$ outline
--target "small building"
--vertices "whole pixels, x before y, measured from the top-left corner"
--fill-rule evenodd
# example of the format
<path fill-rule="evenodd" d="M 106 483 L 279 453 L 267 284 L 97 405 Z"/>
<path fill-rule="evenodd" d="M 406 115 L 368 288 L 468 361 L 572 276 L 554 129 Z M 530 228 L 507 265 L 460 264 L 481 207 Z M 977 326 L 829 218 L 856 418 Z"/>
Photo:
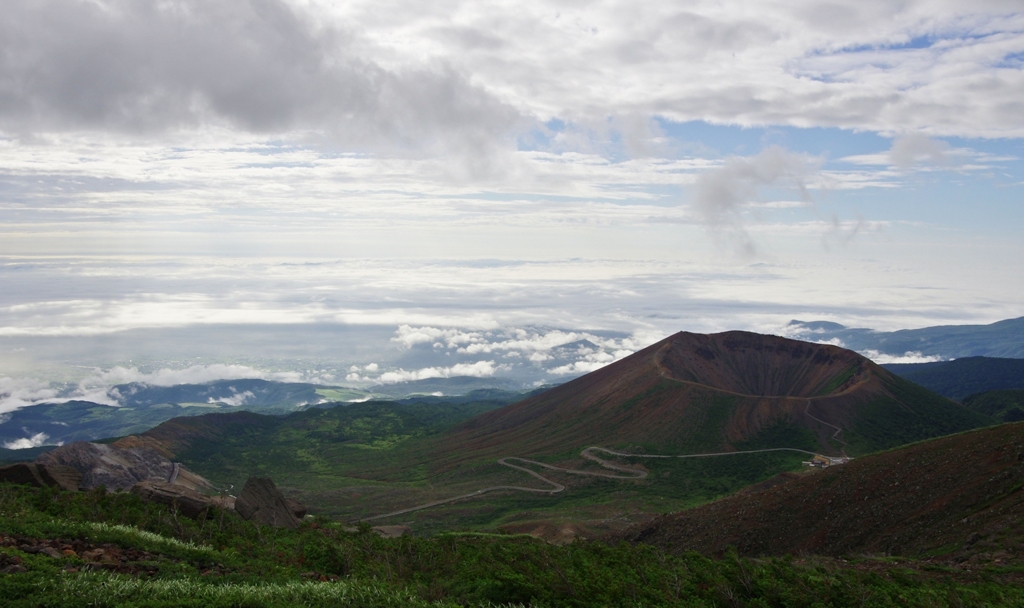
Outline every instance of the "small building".
<path fill-rule="evenodd" d="M 811 460 L 802 462 L 804 466 L 819 468 L 825 468 L 832 466 L 844 464 L 851 460 L 848 456 L 836 457 L 832 457 L 815 454 Z"/>

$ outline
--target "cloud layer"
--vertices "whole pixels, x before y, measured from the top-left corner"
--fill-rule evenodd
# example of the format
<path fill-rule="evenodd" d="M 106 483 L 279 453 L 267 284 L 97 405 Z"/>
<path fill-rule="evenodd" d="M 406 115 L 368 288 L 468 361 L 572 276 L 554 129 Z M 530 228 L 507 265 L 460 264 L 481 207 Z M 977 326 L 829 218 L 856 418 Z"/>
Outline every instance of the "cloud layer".
<path fill-rule="evenodd" d="M 124 0 L 12 3 L 0 18 L 0 100 L 0 123 L 10 132 L 101 128 L 143 133 L 218 124 L 259 133 L 315 130 L 354 147 L 427 147 L 446 142 L 477 149 L 515 134 L 518 128 L 554 118 L 574 125 L 574 134 L 616 131 L 637 154 L 657 148 L 658 129 L 651 127 L 650 117 L 755 125 L 833 126 L 889 132 L 924 129 L 935 135 L 996 136 L 1024 135 L 1020 101 L 1024 96 L 1020 65 L 1024 20 L 1014 2 L 864 4 L 859 2 L 703 2 L 637 7 L 623 1 L 575 7 L 556 2 L 535 2 L 528 7 L 462 1 L 433 5 L 410 1 L 329 3 L 276 0 L 141 3 Z"/>
<path fill-rule="evenodd" d="M 0 125 L 10 133 L 88 130 L 149 134 L 219 126 L 256 133 L 282 133 L 313 130 L 361 149 L 441 146 L 453 143 L 473 147 L 505 136 L 517 120 L 516 111 L 470 83 L 464 75 L 444 64 L 383 66 L 356 33 L 360 28 L 325 22 L 314 13 L 281 0 L 225 1 L 176 0 L 158 3 L 106 0 L 97 2 L 47 0 L 8 6 L 0 20 Z"/>

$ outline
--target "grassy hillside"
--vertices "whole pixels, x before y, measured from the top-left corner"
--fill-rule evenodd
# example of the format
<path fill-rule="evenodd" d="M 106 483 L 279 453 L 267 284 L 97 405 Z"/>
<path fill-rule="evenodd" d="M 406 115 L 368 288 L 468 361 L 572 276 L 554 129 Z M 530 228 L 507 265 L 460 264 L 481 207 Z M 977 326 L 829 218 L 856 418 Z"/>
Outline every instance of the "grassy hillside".
<path fill-rule="evenodd" d="M 678 556 L 647 546 L 583 542 L 559 548 L 525 535 L 451 533 L 432 538 L 381 539 L 366 526 L 354 530 L 324 519 L 307 521 L 296 530 L 274 529 L 245 522 L 232 512 L 213 512 L 195 522 L 163 507 L 141 503 L 133 494 L 75 493 L 1 485 L 0 490 L 0 566 L 10 573 L 0 574 L 0 603 L 9 608 L 65 607 L 168 606 L 223 607 L 345 606 L 364 607 L 528 605 L 542 607 L 637 606 L 717 607 L 721 606 L 856 607 L 1016 606 L 1024 602 L 1017 563 L 966 570 L 936 562 L 865 558 L 838 560 L 810 556 L 752 560 L 730 555 L 718 560 L 692 553 Z"/>
<path fill-rule="evenodd" d="M 888 364 L 883 367 L 906 379 L 941 395 L 954 399 L 961 400 L 973 394 L 988 391 L 1010 389 L 1024 389 L 1024 359 L 1014 359 L 987 357 L 968 357 L 951 361 L 914 364 Z"/>
<path fill-rule="evenodd" d="M 462 404 L 409 402 L 370 402 L 297 412 L 283 417 L 241 412 L 174 419 L 144 434 L 144 440 L 223 487 L 239 487 L 250 474 L 266 475 L 278 480 L 284 491 L 310 505 L 313 512 L 355 520 L 497 484 L 533 485 L 524 474 L 502 467 L 493 458 L 453 468 L 441 468 L 435 452 L 451 425 L 501 404 L 491 402 Z M 506 492 L 400 517 L 399 521 L 414 521 L 417 531 L 434 532 L 458 525 L 479 528 L 522 525 L 528 521 L 615 521 L 582 531 L 591 535 L 627 525 L 655 513 L 701 504 L 770 477 L 783 470 L 799 469 L 803 454 L 767 453 L 698 460 L 661 460 L 630 462 L 650 472 L 648 479 L 637 482 L 573 476 L 550 472 L 544 473 L 570 487 L 567 492 L 553 496 Z M 544 457 L 544 461 L 586 467 L 577 450 Z M 632 445 L 629 451 L 644 452 L 648 446 Z"/>
<path fill-rule="evenodd" d="M 964 399 L 965 407 L 1003 422 L 1015 422 L 1024 420 L 1024 390 L 1007 390 L 991 391 L 972 395 Z"/>

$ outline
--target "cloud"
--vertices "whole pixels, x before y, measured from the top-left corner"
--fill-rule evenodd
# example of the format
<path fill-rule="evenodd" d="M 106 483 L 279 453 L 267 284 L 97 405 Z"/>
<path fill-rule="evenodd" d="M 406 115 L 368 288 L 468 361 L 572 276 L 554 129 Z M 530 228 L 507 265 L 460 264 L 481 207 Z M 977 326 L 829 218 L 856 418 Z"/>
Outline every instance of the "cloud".
<path fill-rule="evenodd" d="M 947 360 L 944 357 L 935 355 L 924 355 L 919 351 L 908 351 L 901 355 L 888 354 L 875 350 L 858 351 L 864 356 L 879 364 L 927 363 Z"/>
<path fill-rule="evenodd" d="M 749 257 L 755 253 L 756 246 L 746 229 L 742 213 L 745 207 L 756 200 L 762 188 L 779 185 L 795 188 L 799 192 L 801 201 L 810 201 L 805 179 L 815 173 L 820 162 L 805 155 L 791 153 L 777 146 L 770 146 L 754 157 L 731 157 L 720 167 L 698 174 L 691 206 L 696 218 L 711 230 L 715 235 L 728 241 L 743 255 Z"/>
<path fill-rule="evenodd" d="M 209 398 L 208 403 L 215 403 L 219 402 L 231 406 L 240 406 L 245 404 L 250 399 L 252 399 L 256 396 L 250 391 L 245 391 L 241 393 L 235 393 L 229 396 L 218 398 Z M 232 391 L 236 391 L 233 387 L 229 387 Z"/>
<path fill-rule="evenodd" d="M 360 24 L 326 20 L 318 12 L 281 0 L 173 0 L 157 3 L 122 0 L 73 1 L 43 0 L 6 6 L 0 21 L 0 125 L 9 132 L 101 130 L 140 134 L 168 133 L 213 126 L 269 134 L 313 130 L 339 143 L 359 149 L 457 149 L 487 157 L 486 149 L 509 133 L 519 120 L 517 111 L 471 83 L 463 73 L 442 61 L 385 63 L 378 59 L 386 55 L 360 32 Z"/>
<path fill-rule="evenodd" d="M 914 133 L 896 137 L 889 152 L 889 159 L 892 164 L 903 170 L 909 169 L 921 163 L 928 163 L 941 166 L 950 164 L 949 153 L 951 149 L 950 145 L 943 141 L 934 139 L 920 133 Z"/>
<path fill-rule="evenodd" d="M 40 403 L 63 403 L 73 400 L 89 401 L 114 406 L 120 405 L 121 396 L 114 387 L 121 384 L 140 383 L 155 386 L 172 386 L 182 384 L 202 384 L 218 380 L 249 379 L 263 379 L 282 382 L 306 382 L 316 384 L 331 384 L 334 377 L 316 372 L 280 371 L 269 372 L 238 364 L 213 364 L 209 365 L 195 365 L 180 369 L 162 368 L 148 373 L 133 367 L 116 366 L 107 370 L 97 370 L 67 388 L 59 389 L 35 379 L 0 377 L 0 414 Z M 250 391 L 213 400 L 233 405 L 241 405 L 254 396 Z"/>
<path fill-rule="evenodd" d="M 547 370 L 548 373 L 554 375 L 568 375 L 573 374 L 578 375 L 588 373 L 594 371 L 614 362 L 633 354 L 632 350 L 618 350 L 613 353 L 603 351 L 581 350 L 580 353 L 584 357 L 582 359 Z"/>
<path fill-rule="evenodd" d="M 479 378 L 493 376 L 498 369 L 493 361 L 478 361 L 471 364 L 459 364 L 449 367 L 432 367 L 409 371 L 402 369 L 386 372 L 380 375 L 376 380 L 383 384 L 388 384 L 436 378 L 447 378 L 461 376 L 467 376 Z"/>
<path fill-rule="evenodd" d="M 0 377 L 0 414 L 12 411 L 25 406 L 54 399 L 59 395 L 59 390 L 52 388 L 49 384 L 37 380 L 22 378 Z"/>
<path fill-rule="evenodd" d="M 119 366 L 99 372 L 86 378 L 79 383 L 82 388 L 97 387 L 137 382 L 154 386 L 172 386 L 180 384 L 201 384 L 218 380 L 239 379 L 269 379 L 274 375 L 245 365 L 219 364 L 195 365 L 180 369 L 163 368 L 152 372 L 146 372 L 133 368 Z"/>
<path fill-rule="evenodd" d="M 49 437 L 47 434 L 41 432 L 28 437 L 6 442 L 2 446 L 6 449 L 24 449 L 38 447 L 45 445 Z"/>

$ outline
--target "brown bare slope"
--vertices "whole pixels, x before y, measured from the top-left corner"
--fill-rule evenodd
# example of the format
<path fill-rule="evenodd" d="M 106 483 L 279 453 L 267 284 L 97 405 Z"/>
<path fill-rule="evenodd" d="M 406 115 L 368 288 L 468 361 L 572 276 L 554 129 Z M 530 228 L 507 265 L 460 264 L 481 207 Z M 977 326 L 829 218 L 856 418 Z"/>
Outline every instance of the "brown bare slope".
<path fill-rule="evenodd" d="M 706 554 L 719 554 L 731 545 L 744 555 L 773 555 L 804 552 L 829 555 L 864 553 L 920 554 L 926 552 L 956 556 L 997 551 L 1024 551 L 1024 530 L 1020 526 L 1024 507 L 1024 423 L 1011 423 L 936 439 L 869 456 L 763 491 L 732 496 L 697 508 L 664 516 L 627 532 L 623 539 L 653 544 L 674 552 L 696 550 Z"/>
<path fill-rule="evenodd" d="M 586 445 L 637 445 L 669 453 L 691 453 L 772 447 L 795 447 L 835 454 L 843 451 L 858 454 L 988 424 L 988 419 L 899 378 L 856 353 L 838 347 L 746 332 L 735 331 L 709 335 L 681 332 L 613 364 L 524 401 L 479 416 L 458 427 L 444 439 L 444 450 L 449 460 L 512 455 L 562 454 Z"/>

